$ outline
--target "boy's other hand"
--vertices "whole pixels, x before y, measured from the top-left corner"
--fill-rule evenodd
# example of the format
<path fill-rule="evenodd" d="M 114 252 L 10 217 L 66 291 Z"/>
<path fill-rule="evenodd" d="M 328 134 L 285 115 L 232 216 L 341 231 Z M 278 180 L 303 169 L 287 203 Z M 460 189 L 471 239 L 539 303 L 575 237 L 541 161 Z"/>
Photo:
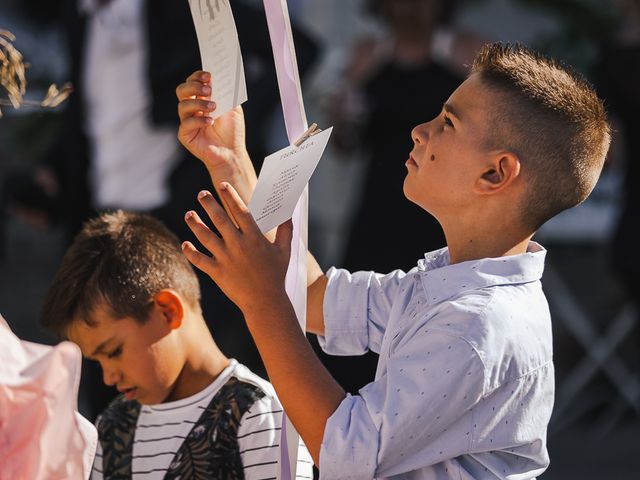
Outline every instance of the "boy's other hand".
<path fill-rule="evenodd" d="M 235 189 L 229 183 L 222 183 L 219 188 L 221 201 L 225 204 L 226 211 L 213 197 L 210 192 L 203 191 L 198 196 L 199 202 L 220 234 L 216 235 L 201 219 L 196 212 L 190 211 L 185 215 L 186 222 L 201 244 L 210 252 L 211 257 L 198 251 L 191 242 L 184 242 L 182 246 L 186 258 L 196 267 L 209 275 L 227 296 L 237 305 L 247 318 L 257 316 L 249 314 L 266 307 L 268 302 L 289 302 L 285 289 L 285 278 L 289 262 L 293 227 L 291 220 L 278 227 L 274 242 L 270 242 L 261 232 L 247 207 Z"/>
<path fill-rule="evenodd" d="M 223 180 L 233 181 L 243 199 L 248 202 L 256 181 L 256 175 L 245 146 L 245 127 L 243 111 L 240 106 L 214 120 L 211 115 L 215 112 L 216 106 L 211 100 L 212 82 L 210 72 L 196 71 L 177 87 L 176 94 L 179 101 L 178 110 L 180 121 L 177 138 L 188 151 L 205 164 L 216 186 Z"/>

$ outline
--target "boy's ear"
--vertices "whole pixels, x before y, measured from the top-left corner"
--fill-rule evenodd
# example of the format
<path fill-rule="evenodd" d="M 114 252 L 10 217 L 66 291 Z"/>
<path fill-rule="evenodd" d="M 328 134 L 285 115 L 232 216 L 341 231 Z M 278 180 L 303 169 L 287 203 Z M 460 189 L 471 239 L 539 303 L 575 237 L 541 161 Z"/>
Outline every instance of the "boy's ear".
<path fill-rule="evenodd" d="M 174 290 L 166 289 L 158 292 L 154 297 L 154 302 L 160 310 L 170 329 L 176 329 L 181 326 L 184 316 L 184 306 L 181 298 Z"/>
<path fill-rule="evenodd" d="M 511 152 L 499 152 L 494 155 L 481 173 L 476 182 L 475 187 L 476 194 L 487 195 L 498 193 L 513 183 L 520 174 L 521 164 L 518 156 Z"/>

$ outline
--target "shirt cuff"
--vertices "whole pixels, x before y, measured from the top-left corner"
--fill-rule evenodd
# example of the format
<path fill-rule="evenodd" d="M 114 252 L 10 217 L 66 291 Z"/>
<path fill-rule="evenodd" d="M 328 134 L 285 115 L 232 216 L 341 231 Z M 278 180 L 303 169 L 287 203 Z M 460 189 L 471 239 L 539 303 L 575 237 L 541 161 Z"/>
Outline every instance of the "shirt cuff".
<path fill-rule="evenodd" d="M 352 274 L 345 270 L 332 267 L 327 273 L 328 281 L 323 302 L 324 322 L 324 336 L 318 336 L 319 345 L 327 353 L 333 355 L 361 355 L 369 351 L 369 337 L 367 325 L 367 312 L 369 283 L 373 272 L 359 272 Z"/>
<path fill-rule="evenodd" d="M 319 470 L 320 474 L 320 480 L 331 479 L 370 480 L 374 478 L 377 465 L 377 457 L 379 442 L 379 433 L 372 420 L 362 397 L 348 395 L 328 420 L 326 424 L 320 452 Z"/>

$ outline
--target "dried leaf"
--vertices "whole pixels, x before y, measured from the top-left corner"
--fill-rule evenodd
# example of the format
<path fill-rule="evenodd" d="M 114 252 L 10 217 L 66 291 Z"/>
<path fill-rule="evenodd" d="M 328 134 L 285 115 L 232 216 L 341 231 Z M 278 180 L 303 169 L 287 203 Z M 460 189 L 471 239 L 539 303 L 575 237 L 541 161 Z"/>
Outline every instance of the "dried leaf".
<path fill-rule="evenodd" d="M 25 67 L 21 53 L 14 47 L 12 42 L 15 41 L 15 37 L 12 33 L 5 30 L 0 30 L 0 84 L 6 90 L 9 100 L 14 108 L 18 108 L 22 103 L 24 95 L 26 92 L 26 86 Z"/>
<path fill-rule="evenodd" d="M 45 97 L 41 102 L 41 106 L 53 108 L 57 106 L 69 97 L 69 96 L 73 91 L 73 87 L 71 83 L 68 82 L 63 85 L 61 90 L 58 90 L 57 86 L 53 84 L 49 87 L 48 91 Z"/>
<path fill-rule="evenodd" d="M 40 102 L 29 101 L 24 99 L 26 91 L 26 80 L 25 71 L 28 65 L 24 63 L 22 55 L 13 45 L 15 37 L 11 32 L 0 29 L 0 84 L 7 93 L 8 101 L 0 98 L 0 105 L 10 105 L 16 108 L 23 106 L 38 106 L 48 108 L 54 108 L 67 99 L 73 90 L 71 83 L 65 83 L 60 91 L 54 83 L 50 86 L 44 99 Z M 2 112 L 0 108 L 0 119 L 2 116 Z"/>

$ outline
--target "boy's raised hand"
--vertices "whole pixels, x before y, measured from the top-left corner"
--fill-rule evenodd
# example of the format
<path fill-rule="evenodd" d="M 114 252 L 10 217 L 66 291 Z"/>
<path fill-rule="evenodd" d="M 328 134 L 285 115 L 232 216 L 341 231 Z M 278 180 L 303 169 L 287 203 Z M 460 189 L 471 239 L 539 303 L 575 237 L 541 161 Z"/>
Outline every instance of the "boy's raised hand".
<path fill-rule="evenodd" d="M 210 192 L 202 191 L 197 198 L 220 234 L 213 233 L 195 211 L 186 213 L 186 222 L 201 244 L 210 252 L 210 256 L 198 251 L 191 242 L 183 242 L 182 249 L 187 259 L 197 268 L 208 274 L 228 297 L 240 308 L 284 408 L 304 440 L 316 464 L 318 463 L 326 422 L 346 396 L 345 392 L 324 367 L 313 351 L 298 323 L 295 311 L 285 291 L 285 278 L 289 262 L 293 228 L 291 220 L 279 226 L 273 243 L 263 235 L 237 191 L 229 183 L 223 182 L 217 187 L 223 207 L 215 200 Z"/>
<path fill-rule="evenodd" d="M 235 189 L 226 182 L 219 185 L 220 200 L 225 204 L 226 210 L 215 200 L 210 192 L 204 191 L 198 195 L 199 202 L 220 234 L 215 234 L 194 211 L 187 212 L 185 218 L 188 225 L 202 245 L 210 252 L 211 256 L 199 252 L 191 242 L 184 242 L 182 248 L 187 259 L 196 267 L 209 275 L 225 294 L 237 305 L 247 318 L 254 317 L 251 314 L 264 307 L 266 301 L 288 302 L 285 287 L 285 278 L 289 262 L 293 227 L 292 222 L 288 221 L 278 228 L 274 242 L 270 242 L 261 232 L 247 207 Z"/>
<path fill-rule="evenodd" d="M 216 105 L 211 100 L 212 84 L 210 72 L 196 71 L 177 87 L 176 94 L 179 101 L 178 110 L 180 121 L 178 132 L 178 139 L 191 153 L 205 164 L 212 178 L 214 185 L 219 185 L 222 180 L 233 182 L 244 201 L 248 202 L 256 182 L 255 171 L 246 149 L 244 115 L 240 106 L 214 120 L 210 115 L 215 111 Z"/>

